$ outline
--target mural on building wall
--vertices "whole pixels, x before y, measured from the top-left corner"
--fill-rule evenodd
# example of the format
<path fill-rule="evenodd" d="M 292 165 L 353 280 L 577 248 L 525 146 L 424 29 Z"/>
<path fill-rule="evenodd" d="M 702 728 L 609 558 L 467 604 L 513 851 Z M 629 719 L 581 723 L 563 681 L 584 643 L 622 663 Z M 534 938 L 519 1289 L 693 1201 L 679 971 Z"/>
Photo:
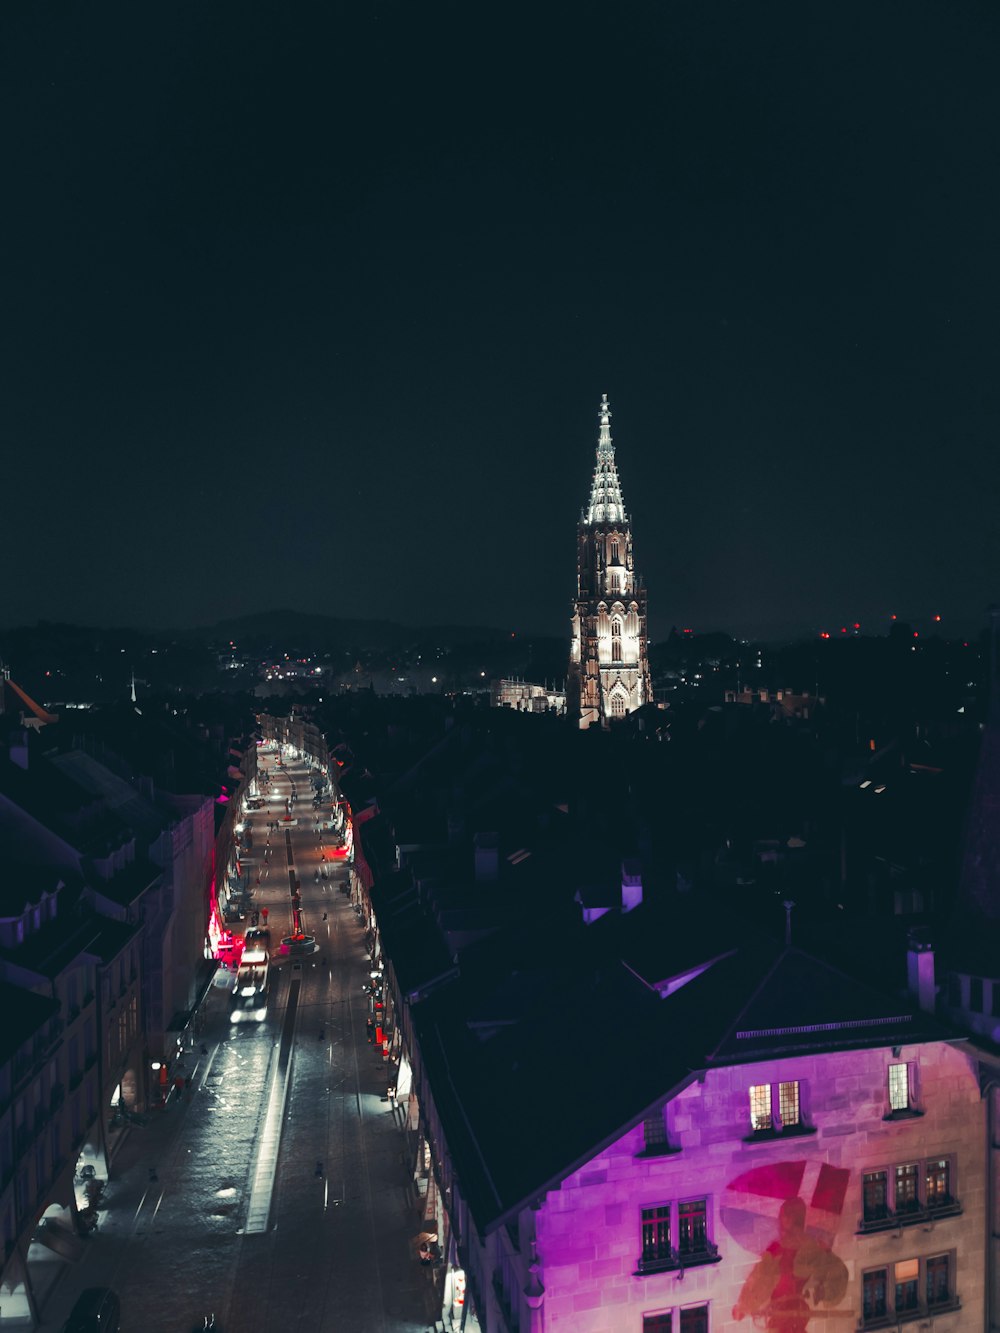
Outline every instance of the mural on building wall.
<path fill-rule="evenodd" d="M 781 1333 L 808 1333 L 811 1320 L 856 1319 L 856 1311 L 838 1305 L 847 1291 L 848 1270 L 833 1248 L 843 1209 L 850 1171 L 826 1164 L 796 1160 L 755 1168 L 738 1176 L 726 1187 L 721 1210 L 723 1224 L 740 1246 L 759 1257 L 744 1284 L 733 1312 L 734 1321 L 752 1318 L 754 1327 Z"/>

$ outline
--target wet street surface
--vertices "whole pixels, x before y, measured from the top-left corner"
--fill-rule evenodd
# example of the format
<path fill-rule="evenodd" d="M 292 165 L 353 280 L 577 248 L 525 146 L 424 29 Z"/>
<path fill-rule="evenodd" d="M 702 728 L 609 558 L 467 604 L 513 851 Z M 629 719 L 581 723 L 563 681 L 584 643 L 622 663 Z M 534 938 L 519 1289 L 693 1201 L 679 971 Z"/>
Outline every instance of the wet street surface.
<path fill-rule="evenodd" d="M 272 984 L 265 1020 L 230 1024 L 228 991 L 212 987 L 201 1009 L 198 1034 L 180 1072 L 192 1083 L 130 1129 L 114 1160 L 97 1231 L 85 1242 L 83 1258 L 63 1272 L 46 1303 L 43 1333 L 58 1333 L 80 1289 L 108 1285 L 121 1295 L 123 1331 L 201 1329 L 203 1315 L 214 1311 L 220 1333 L 268 1333 L 272 1330 L 328 1330 L 338 1333 L 422 1333 L 434 1325 L 434 1301 L 428 1275 L 417 1262 L 412 1243 L 420 1227 L 399 1119 L 386 1099 L 386 1067 L 366 1034 L 368 966 L 361 923 L 342 888 L 348 871 L 340 863 L 317 883 L 321 844 L 314 826 L 311 774 L 301 764 L 279 771 L 270 755 L 270 800 L 253 818 L 255 908 L 268 907 L 272 946 Z M 301 892 L 304 929 L 317 938 L 318 952 L 300 959 L 277 958 L 277 949 L 291 922 L 285 830 Z M 280 1086 L 283 1031 L 287 1053 L 288 1084 L 274 1173 L 257 1163 L 269 1092 Z M 258 1193 L 262 1174 L 272 1188 L 267 1229 L 245 1234 L 251 1187 Z M 295 783 L 297 824 L 269 834 L 272 853 L 264 857 L 267 819 L 281 819 L 291 782 Z"/>

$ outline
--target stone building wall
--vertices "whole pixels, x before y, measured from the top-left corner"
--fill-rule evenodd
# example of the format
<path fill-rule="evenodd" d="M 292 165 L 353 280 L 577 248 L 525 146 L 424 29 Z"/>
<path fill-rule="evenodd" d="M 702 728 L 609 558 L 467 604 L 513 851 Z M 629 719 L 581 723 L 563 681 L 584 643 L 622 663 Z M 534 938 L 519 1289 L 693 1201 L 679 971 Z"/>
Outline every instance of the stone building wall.
<path fill-rule="evenodd" d="M 708 1306 L 708 1330 L 784 1327 L 780 1296 L 767 1296 L 767 1271 L 776 1264 L 779 1215 L 786 1200 L 788 1218 L 800 1209 L 806 1232 L 798 1263 L 809 1274 L 784 1310 L 786 1323 L 798 1299 L 799 1318 L 787 1326 L 814 1333 L 887 1325 L 895 1320 L 862 1319 L 863 1274 L 885 1267 L 893 1301 L 897 1264 L 916 1259 L 920 1300 L 926 1300 L 927 1260 L 948 1255 L 961 1310 L 935 1310 L 933 1326 L 940 1333 L 984 1327 L 986 1120 L 975 1065 L 958 1046 L 936 1043 L 903 1049 L 897 1058 L 889 1048 L 825 1054 L 711 1071 L 667 1105 L 664 1126 L 671 1151 L 647 1156 L 645 1127 L 630 1132 L 548 1194 L 535 1220 L 547 1329 L 592 1333 L 642 1333 L 644 1315 Z M 922 1180 L 929 1159 L 948 1161 L 959 1211 L 948 1209 L 878 1230 L 862 1227 L 864 1173 L 916 1163 Z M 641 1210 L 668 1206 L 676 1243 L 679 1202 L 705 1199 L 709 1240 L 719 1258 L 637 1275 L 642 1254 Z M 798 1081 L 805 1132 L 750 1139 L 749 1087 Z M 913 1114 L 889 1118 L 888 1066 L 909 1063 Z M 816 1287 L 825 1282 L 829 1301 L 813 1301 Z"/>

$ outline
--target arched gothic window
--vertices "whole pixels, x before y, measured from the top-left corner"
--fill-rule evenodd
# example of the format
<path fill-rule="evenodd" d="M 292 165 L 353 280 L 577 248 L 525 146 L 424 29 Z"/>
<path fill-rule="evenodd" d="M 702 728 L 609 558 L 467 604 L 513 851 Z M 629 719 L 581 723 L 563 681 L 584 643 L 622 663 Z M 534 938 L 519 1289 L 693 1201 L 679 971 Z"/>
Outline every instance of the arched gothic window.
<path fill-rule="evenodd" d="M 612 662 L 622 662 L 622 646 L 620 638 L 612 638 Z"/>
<path fill-rule="evenodd" d="M 616 540 L 612 540 L 610 544 L 610 564 L 616 564 L 620 563 L 619 546 L 619 542 Z"/>
<path fill-rule="evenodd" d="M 614 717 L 623 717 L 625 714 L 625 702 L 621 694 L 616 693 L 611 700 L 611 715 Z"/>

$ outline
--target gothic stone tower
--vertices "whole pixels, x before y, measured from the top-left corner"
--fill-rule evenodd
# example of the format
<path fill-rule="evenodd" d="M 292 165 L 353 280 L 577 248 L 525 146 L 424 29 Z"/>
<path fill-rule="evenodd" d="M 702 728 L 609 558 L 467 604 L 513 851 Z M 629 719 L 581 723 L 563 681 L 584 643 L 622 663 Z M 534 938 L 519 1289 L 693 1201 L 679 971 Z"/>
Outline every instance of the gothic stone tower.
<path fill-rule="evenodd" d="M 646 593 L 634 571 L 631 525 L 625 512 L 610 430 L 610 410 L 606 393 L 600 406 L 600 431 L 589 505 L 581 514 L 577 545 L 577 591 L 574 607 L 567 701 L 568 712 L 578 711 L 581 729 L 622 716 L 652 700 L 647 655 Z"/>

